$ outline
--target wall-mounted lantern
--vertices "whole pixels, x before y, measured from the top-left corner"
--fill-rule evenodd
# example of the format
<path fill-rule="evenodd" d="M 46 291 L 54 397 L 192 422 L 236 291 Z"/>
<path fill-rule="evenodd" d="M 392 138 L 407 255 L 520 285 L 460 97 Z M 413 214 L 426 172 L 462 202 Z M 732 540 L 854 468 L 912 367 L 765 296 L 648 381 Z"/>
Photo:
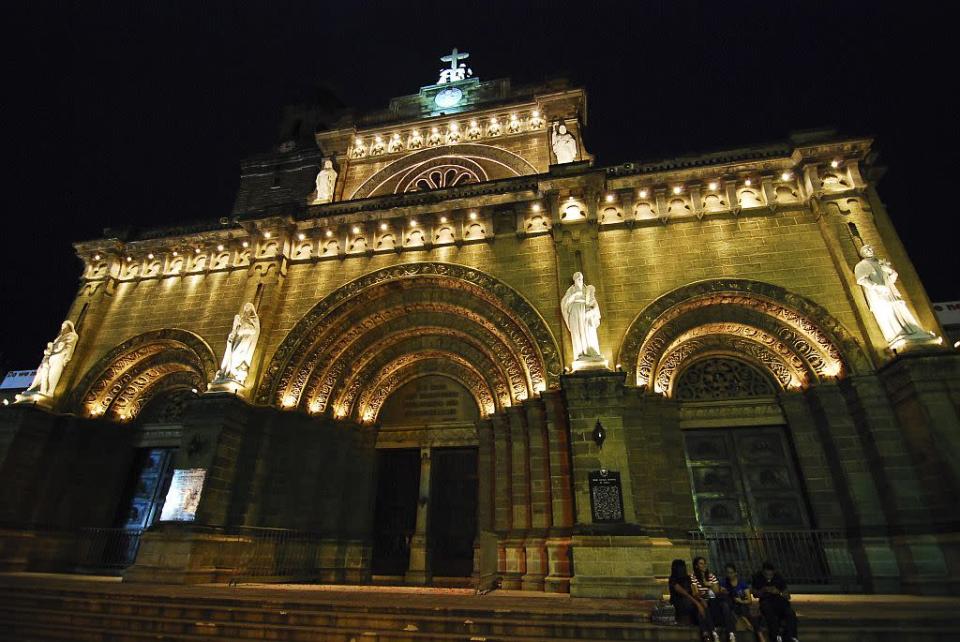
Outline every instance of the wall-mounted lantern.
<path fill-rule="evenodd" d="M 603 443 L 606 438 L 606 432 L 601 423 L 599 419 L 598 419 L 592 434 L 593 439 L 596 444 L 598 448 L 602 448 Z"/>

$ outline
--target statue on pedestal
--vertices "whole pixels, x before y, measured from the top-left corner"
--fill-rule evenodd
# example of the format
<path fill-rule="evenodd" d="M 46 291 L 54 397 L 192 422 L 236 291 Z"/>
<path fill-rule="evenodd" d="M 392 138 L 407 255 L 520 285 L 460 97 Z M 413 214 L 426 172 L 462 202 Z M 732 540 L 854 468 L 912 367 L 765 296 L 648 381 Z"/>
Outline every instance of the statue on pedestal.
<path fill-rule="evenodd" d="M 333 199 L 335 186 L 338 174 L 334 168 L 331 160 L 325 160 L 322 168 L 318 173 L 316 180 L 316 195 L 314 201 L 315 204 L 331 202 Z"/>
<path fill-rule="evenodd" d="M 594 286 L 584 286 L 582 273 L 576 272 L 573 276 L 573 283 L 561 299 L 561 310 L 566 325 L 570 333 L 573 347 L 574 369 L 595 368 L 606 368 L 606 361 L 600 353 L 597 332 L 601 317 Z"/>
<path fill-rule="evenodd" d="M 922 329 L 903 299 L 896 285 L 898 274 L 887 260 L 877 258 L 871 245 L 866 244 L 860 250 L 861 261 L 855 266 L 854 271 L 857 282 L 862 287 L 869 307 L 890 347 L 893 348 L 902 343 L 929 343 L 936 340 L 936 336 L 932 333 Z"/>
<path fill-rule="evenodd" d="M 17 396 L 17 402 L 25 402 L 36 401 L 52 397 L 61 376 L 67 364 L 71 359 L 77 342 L 79 338 L 72 321 L 64 321 L 57 337 L 46 345 L 41 363 L 31 384 L 23 394 Z"/>
<path fill-rule="evenodd" d="M 552 147 L 558 164 L 568 163 L 576 160 L 577 154 L 577 142 L 573 135 L 569 133 L 565 125 L 554 122 L 551 135 Z"/>
<path fill-rule="evenodd" d="M 232 329 L 228 337 L 227 344 L 220 369 L 216 374 L 215 380 L 210 385 L 211 389 L 228 389 L 232 386 L 242 386 L 247 378 L 252 363 L 252 359 L 260 333 L 260 321 L 253 303 L 248 302 L 243 305 L 240 313 L 235 315 Z"/>

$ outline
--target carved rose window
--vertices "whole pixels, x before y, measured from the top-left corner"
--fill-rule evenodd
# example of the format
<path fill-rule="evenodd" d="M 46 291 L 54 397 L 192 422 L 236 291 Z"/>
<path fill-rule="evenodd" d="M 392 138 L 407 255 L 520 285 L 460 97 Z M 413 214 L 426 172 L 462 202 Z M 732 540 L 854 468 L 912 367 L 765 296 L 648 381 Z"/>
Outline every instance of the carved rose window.
<path fill-rule="evenodd" d="M 755 368 L 742 361 L 725 357 L 713 357 L 695 363 L 681 373 L 675 386 L 675 398 L 686 401 L 699 400 L 709 400 L 771 395 L 775 394 L 775 388 L 769 378 Z"/>
<path fill-rule="evenodd" d="M 426 191 L 480 182 L 477 174 L 466 168 L 458 166 L 448 166 L 444 167 L 435 167 L 428 170 L 415 177 L 406 187 L 405 192 Z"/>

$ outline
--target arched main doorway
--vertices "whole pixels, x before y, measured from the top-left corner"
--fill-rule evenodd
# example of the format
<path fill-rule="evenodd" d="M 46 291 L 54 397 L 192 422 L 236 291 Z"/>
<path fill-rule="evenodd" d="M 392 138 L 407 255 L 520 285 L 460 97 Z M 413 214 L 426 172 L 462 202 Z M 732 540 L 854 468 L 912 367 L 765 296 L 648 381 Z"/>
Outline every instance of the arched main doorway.
<path fill-rule="evenodd" d="M 374 546 L 374 572 L 422 584 L 438 574 L 461 576 L 472 572 L 472 539 L 476 536 L 478 513 L 492 515 L 492 475 L 478 475 L 478 422 L 535 399 L 542 391 L 557 388 L 561 369 L 556 342 L 537 310 L 512 288 L 487 274 L 462 266 L 440 263 L 411 263 L 374 272 L 341 287 L 318 303 L 288 335 L 267 367 L 257 393 L 257 402 L 377 428 L 378 469 L 377 530 L 389 530 Z M 456 493 L 477 499 L 456 502 Z"/>

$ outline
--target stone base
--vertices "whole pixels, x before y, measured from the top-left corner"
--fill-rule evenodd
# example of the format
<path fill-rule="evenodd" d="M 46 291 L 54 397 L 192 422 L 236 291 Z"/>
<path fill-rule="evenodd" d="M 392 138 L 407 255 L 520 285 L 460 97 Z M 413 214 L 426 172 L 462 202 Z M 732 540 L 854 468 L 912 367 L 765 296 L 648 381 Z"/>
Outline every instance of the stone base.
<path fill-rule="evenodd" d="M 135 583 L 185 584 L 228 582 L 242 571 L 243 553 L 250 543 L 249 538 L 219 533 L 213 530 L 175 524 L 165 524 L 142 535 L 136 562 L 123 573 L 123 581 Z"/>
<path fill-rule="evenodd" d="M 32 405 L 48 409 L 52 408 L 52 398 L 37 391 L 32 391 L 28 390 L 16 395 L 14 403 L 16 405 Z"/>
<path fill-rule="evenodd" d="M 669 576 L 671 560 L 678 558 L 688 560 L 692 557 L 690 547 L 685 543 L 674 543 L 671 539 L 629 535 L 619 536 L 584 535 L 572 537 L 573 557 L 575 575 L 570 581 L 570 594 L 575 597 L 603 597 L 657 599 L 662 595 L 666 587 L 665 578 Z"/>

